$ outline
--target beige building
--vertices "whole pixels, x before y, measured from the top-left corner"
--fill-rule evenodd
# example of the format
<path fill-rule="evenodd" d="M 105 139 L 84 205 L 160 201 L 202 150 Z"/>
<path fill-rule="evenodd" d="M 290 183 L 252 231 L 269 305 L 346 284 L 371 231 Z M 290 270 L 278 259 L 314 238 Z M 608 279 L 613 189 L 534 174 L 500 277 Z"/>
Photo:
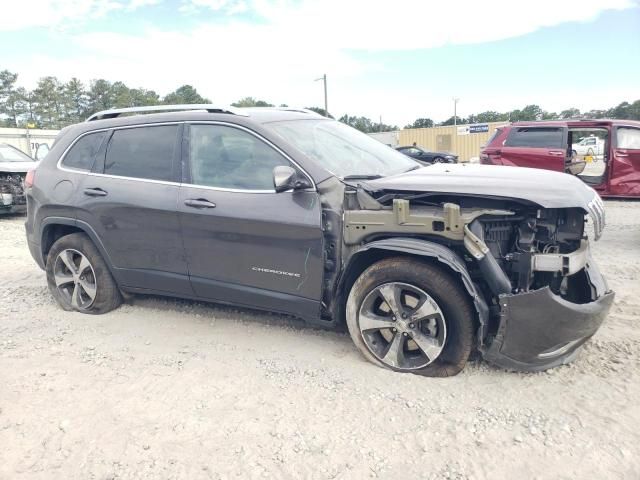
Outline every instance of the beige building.
<path fill-rule="evenodd" d="M 39 145 L 44 143 L 51 147 L 59 131 L 57 130 L 30 129 L 18 128 L 0 128 L 0 143 L 6 143 L 15 147 L 21 150 L 25 153 L 33 157 Z"/>
<path fill-rule="evenodd" d="M 440 126 L 431 128 L 407 129 L 399 131 L 399 146 L 406 146 L 415 143 L 427 150 L 434 151 L 452 152 L 459 156 L 459 161 L 465 162 L 479 156 L 481 148 L 485 145 L 497 128 L 508 124 L 508 122 L 495 122 L 491 123 L 451 126 Z"/>

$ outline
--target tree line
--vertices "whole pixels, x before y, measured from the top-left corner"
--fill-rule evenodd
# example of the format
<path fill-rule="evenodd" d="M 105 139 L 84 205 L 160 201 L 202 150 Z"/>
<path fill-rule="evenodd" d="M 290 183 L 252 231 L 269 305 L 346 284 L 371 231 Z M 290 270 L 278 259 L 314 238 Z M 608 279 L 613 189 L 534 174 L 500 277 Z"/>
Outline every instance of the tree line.
<path fill-rule="evenodd" d="M 569 108 L 558 113 L 545 111 L 539 106 L 534 104 L 528 105 L 523 108 L 505 112 L 487 111 L 465 117 L 453 116 L 437 125 L 431 118 L 418 118 L 412 123 L 405 126 L 405 128 L 430 128 L 436 126 L 444 126 L 458 124 L 473 124 L 478 123 L 547 120 L 555 120 L 589 118 L 599 119 L 604 118 L 640 120 L 640 99 L 630 103 L 625 101 L 612 108 L 601 110 L 591 110 L 582 112 L 577 108 Z"/>
<path fill-rule="evenodd" d="M 121 81 L 111 82 L 104 79 L 95 79 L 86 84 L 74 77 L 65 83 L 54 76 L 41 77 L 34 89 L 28 90 L 18 84 L 18 74 L 3 69 L 0 73 L 0 126 L 56 129 L 85 120 L 89 116 L 99 111 L 116 108 L 170 104 L 186 104 L 211 103 L 210 99 L 202 97 L 192 85 L 183 85 L 163 96 L 154 91 L 143 88 L 131 88 Z M 571 108 L 558 113 L 545 111 L 537 105 L 528 105 L 523 108 L 501 113 L 492 110 L 455 119 L 457 124 L 481 123 L 503 121 L 538 120 L 577 118 L 611 118 L 640 120 L 640 99 L 632 103 L 625 102 L 606 110 L 593 110 L 582 112 L 576 108 Z M 345 114 L 337 120 L 366 133 L 399 130 L 398 126 L 377 122 L 366 117 Z M 453 116 L 439 124 L 427 117 L 419 118 L 403 128 L 428 128 L 439 125 L 454 125 Z M 230 105 L 237 107 L 272 107 L 276 105 L 253 97 L 245 97 Z M 335 118 L 320 107 L 306 107 L 324 116 Z M 286 108 L 286 103 L 278 105 Z"/>

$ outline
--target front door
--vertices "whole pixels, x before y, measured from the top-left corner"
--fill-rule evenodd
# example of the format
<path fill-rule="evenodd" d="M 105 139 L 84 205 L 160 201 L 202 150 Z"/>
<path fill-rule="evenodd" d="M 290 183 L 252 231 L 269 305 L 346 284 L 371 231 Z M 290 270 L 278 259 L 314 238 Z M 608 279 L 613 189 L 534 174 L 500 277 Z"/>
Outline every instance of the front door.
<path fill-rule="evenodd" d="M 280 165 L 290 165 L 299 170 L 281 152 L 249 130 L 225 124 L 192 124 L 185 129 L 183 155 L 187 157 L 178 205 L 191 283 L 197 296 L 208 299 L 290 313 L 309 318 L 318 318 L 323 277 L 321 211 L 317 192 L 313 189 L 275 193 L 273 185 L 273 167 Z"/>
<path fill-rule="evenodd" d="M 181 124 L 135 127 L 116 129 L 103 144 L 91 172 L 87 174 L 76 192 L 77 220 L 91 227 L 102 244 L 120 284 L 128 287 L 169 293 L 193 295 L 189 281 L 176 204 L 178 199 L 180 174 L 179 153 Z"/>
<path fill-rule="evenodd" d="M 616 127 L 615 134 L 615 140 L 611 165 L 611 171 L 609 177 L 609 185 L 606 194 L 610 195 L 636 197 L 640 197 L 640 128 L 627 126 Z"/>

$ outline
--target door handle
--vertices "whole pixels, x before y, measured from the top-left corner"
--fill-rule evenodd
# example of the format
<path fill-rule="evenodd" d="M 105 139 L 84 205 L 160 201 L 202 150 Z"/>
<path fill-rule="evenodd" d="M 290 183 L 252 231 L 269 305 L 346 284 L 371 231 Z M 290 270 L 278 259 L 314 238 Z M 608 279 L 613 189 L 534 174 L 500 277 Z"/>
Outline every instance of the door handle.
<path fill-rule="evenodd" d="M 84 194 L 88 196 L 96 197 L 100 197 L 108 195 L 107 194 L 107 192 L 100 188 L 88 188 L 84 189 Z"/>
<path fill-rule="evenodd" d="M 627 154 L 626 150 L 616 150 L 615 153 L 616 156 L 619 157 L 628 157 L 628 152 Z"/>
<path fill-rule="evenodd" d="M 549 151 L 550 156 L 551 155 L 558 156 L 564 156 L 565 154 L 565 152 L 563 151 L 551 150 L 553 151 Z"/>
<path fill-rule="evenodd" d="M 216 206 L 215 204 L 205 199 L 200 198 L 198 199 L 188 199 L 183 202 L 187 206 L 200 209 L 207 208 L 215 208 Z"/>

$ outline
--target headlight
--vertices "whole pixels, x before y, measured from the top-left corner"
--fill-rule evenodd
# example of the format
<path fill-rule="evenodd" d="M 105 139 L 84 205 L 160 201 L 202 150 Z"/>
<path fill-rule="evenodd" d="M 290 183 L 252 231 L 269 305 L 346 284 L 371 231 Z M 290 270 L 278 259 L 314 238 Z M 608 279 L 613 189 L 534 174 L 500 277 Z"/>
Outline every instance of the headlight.
<path fill-rule="evenodd" d="M 601 236 L 605 226 L 605 211 L 604 204 L 600 196 L 594 191 L 594 196 L 592 200 L 588 204 L 589 213 L 594 226 L 594 240 L 598 241 Z"/>

